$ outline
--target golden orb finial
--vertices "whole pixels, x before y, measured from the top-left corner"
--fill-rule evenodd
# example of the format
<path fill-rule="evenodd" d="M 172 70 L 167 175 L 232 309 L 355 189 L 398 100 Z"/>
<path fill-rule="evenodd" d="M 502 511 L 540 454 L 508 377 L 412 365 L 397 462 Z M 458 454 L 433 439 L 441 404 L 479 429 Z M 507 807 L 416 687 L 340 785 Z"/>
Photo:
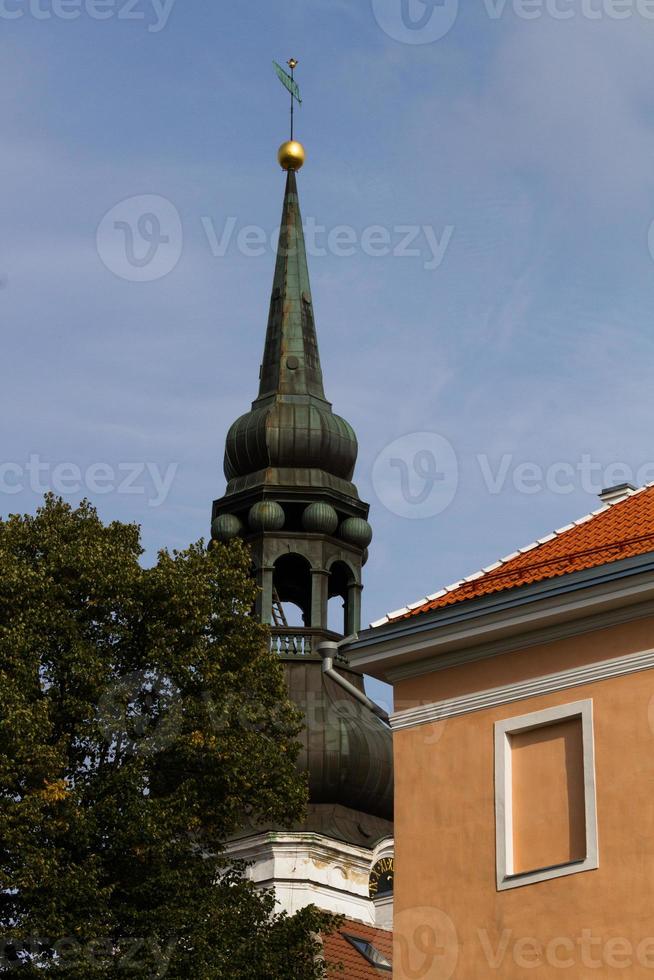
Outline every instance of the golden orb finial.
<path fill-rule="evenodd" d="M 288 171 L 298 171 L 305 164 L 306 154 L 303 145 L 297 141 L 291 140 L 282 144 L 278 152 L 278 160 L 283 170 Z"/>

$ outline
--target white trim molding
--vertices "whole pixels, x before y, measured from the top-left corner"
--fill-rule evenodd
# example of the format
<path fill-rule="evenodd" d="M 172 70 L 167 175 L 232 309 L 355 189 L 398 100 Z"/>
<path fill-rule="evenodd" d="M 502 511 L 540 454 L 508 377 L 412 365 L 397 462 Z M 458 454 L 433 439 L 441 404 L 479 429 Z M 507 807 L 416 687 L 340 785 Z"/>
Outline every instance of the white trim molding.
<path fill-rule="evenodd" d="M 505 890 L 599 868 L 599 863 L 593 721 L 593 700 L 584 700 L 496 722 L 494 727 L 495 735 L 495 800 L 496 822 L 496 870 L 498 891 Z M 510 736 L 578 718 L 581 722 L 583 761 L 586 844 L 585 858 L 564 864 L 517 873 L 513 869 L 513 853 L 512 774 Z"/>
<path fill-rule="evenodd" d="M 372 859 L 372 866 L 385 857 L 394 857 L 395 849 L 395 843 L 394 838 L 389 836 L 381 839 L 374 849 Z"/>
<path fill-rule="evenodd" d="M 391 717 L 392 729 L 397 731 L 440 721 L 478 711 L 500 706 L 528 698 L 555 693 L 571 688 L 651 669 L 654 667 L 654 649 L 648 650 L 565 670 L 515 683 L 462 696 L 425 704 L 396 712 Z"/>

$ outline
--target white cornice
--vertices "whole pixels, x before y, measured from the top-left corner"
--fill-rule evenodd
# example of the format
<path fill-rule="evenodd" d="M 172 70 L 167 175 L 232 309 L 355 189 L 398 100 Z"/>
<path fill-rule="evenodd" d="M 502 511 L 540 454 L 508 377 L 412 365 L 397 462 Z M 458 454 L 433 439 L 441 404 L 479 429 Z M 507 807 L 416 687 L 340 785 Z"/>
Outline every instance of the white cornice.
<path fill-rule="evenodd" d="M 495 707 L 532 697 L 540 696 L 591 683 L 647 670 L 654 667 L 654 649 L 623 656 L 495 688 L 399 711 L 390 717 L 394 732 Z"/>
<path fill-rule="evenodd" d="M 291 853 L 301 848 L 311 849 L 311 853 L 326 861 L 346 855 L 353 862 L 361 861 L 368 864 L 375 849 L 343 842 L 318 834 L 304 831 L 288 832 L 267 831 L 231 839 L 226 847 L 230 856 L 249 861 L 251 855 L 258 853 L 264 848 L 274 849 L 280 853 Z"/>

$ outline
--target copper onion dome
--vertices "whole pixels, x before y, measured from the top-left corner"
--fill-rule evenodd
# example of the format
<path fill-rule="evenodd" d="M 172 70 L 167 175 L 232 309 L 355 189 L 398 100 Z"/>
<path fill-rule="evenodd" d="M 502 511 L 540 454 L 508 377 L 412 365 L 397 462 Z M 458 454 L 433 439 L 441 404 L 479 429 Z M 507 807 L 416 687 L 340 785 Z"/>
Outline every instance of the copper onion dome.
<path fill-rule="evenodd" d="M 301 745 L 299 765 L 308 775 L 311 804 L 339 805 L 389 821 L 393 821 L 393 759 L 391 731 L 375 716 L 328 678 L 324 678 L 311 664 L 284 664 L 290 695 L 303 714 L 305 727 L 299 737 Z M 361 676 L 340 666 L 339 671 L 363 691 L 364 687 Z"/>

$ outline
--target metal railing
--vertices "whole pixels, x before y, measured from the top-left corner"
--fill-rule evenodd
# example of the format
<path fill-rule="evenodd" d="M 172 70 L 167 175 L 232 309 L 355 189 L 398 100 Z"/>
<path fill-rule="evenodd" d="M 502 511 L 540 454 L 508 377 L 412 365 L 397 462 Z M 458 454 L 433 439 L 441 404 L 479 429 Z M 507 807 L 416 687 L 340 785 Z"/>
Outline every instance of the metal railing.
<path fill-rule="evenodd" d="M 283 628 L 271 627 L 271 647 L 272 651 L 282 657 L 291 657 L 320 659 L 317 649 L 318 643 L 325 640 L 339 641 L 342 637 L 338 634 L 327 630 L 287 627 Z"/>

